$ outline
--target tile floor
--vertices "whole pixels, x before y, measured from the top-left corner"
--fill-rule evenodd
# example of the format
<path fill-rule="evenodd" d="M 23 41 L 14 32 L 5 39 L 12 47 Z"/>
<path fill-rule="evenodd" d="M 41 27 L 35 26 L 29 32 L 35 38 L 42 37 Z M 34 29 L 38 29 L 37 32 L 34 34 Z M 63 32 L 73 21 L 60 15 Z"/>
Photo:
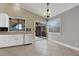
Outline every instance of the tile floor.
<path fill-rule="evenodd" d="M 38 41 L 34 41 L 33 44 L 30 45 L 20 46 L 15 47 L 5 48 L 0 49 L 0 56 L 79 56 L 79 51 L 76 51 L 62 46 L 58 45 L 55 43 L 51 42 L 47 40 L 40 40 Z"/>

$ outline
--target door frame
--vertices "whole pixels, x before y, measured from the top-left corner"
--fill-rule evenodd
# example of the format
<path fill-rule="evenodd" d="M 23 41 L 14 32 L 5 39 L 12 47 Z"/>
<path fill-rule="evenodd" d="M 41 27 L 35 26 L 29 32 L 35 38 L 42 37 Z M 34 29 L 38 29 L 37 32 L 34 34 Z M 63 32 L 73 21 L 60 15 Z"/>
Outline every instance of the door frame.
<path fill-rule="evenodd" d="M 35 39 L 35 33 L 36 27 L 35 29 L 36 22 L 45 23 L 45 21 L 34 21 L 34 41 Z M 48 38 L 48 31 L 47 22 L 46 25 L 46 41 Z"/>

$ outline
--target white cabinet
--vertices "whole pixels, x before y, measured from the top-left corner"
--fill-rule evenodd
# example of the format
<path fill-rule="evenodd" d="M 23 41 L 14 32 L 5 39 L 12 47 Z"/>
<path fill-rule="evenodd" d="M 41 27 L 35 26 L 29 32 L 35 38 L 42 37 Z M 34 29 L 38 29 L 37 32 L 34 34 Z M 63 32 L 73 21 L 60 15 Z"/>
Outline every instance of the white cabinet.
<path fill-rule="evenodd" d="M 32 43 L 33 39 L 33 34 L 24 34 L 26 35 L 22 34 L 14 34 L 16 35 L 12 34 L 10 35 L 0 35 L 0 48 L 4 47 L 15 46 L 19 45 L 28 44 Z"/>
<path fill-rule="evenodd" d="M 0 27 L 9 27 L 9 16 L 8 15 L 4 13 L 0 13 Z"/>
<path fill-rule="evenodd" d="M 0 35 L 0 47 L 7 47 L 8 45 L 8 35 Z"/>
<path fill-rule="evenodd" d="M 0 35 L 0 48 L 3 47 L 14 46 L 18 45 L 22 45 L 23 43 L 23 35 Z"/>
<path fill-rule="evenodd" d="M 25 34 L 25 44 L 28 44 L 32 43 L 33 39 L 33 34 Z"/>
<path fill-rule="evenodd" d="M 9 43 L 9 47 L 10 46 L 22 45 L 23 43 L 23 35 L 9 35 L 8 43 L 9 41 L 8 45 Z"/>

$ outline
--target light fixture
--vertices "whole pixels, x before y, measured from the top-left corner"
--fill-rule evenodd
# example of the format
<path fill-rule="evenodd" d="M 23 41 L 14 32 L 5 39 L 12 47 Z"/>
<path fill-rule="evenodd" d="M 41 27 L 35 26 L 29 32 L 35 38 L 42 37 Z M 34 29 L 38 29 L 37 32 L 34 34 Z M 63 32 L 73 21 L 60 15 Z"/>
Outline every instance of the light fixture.
<path fill-rule="evenodd" d="M 46 21 L 48 21 L 49 17 L 50 19 L 51 13 L 49 6 L 49 3 L 47 3 L 47 8 L 45 13 L 44 14 L 45 19 L 46 17 Z"/>

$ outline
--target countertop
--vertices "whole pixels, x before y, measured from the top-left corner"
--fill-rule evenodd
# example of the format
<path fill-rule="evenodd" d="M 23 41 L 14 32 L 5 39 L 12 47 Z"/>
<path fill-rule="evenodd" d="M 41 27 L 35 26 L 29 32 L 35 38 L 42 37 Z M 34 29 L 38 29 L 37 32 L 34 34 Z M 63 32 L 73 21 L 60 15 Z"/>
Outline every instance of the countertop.
<path fill-rule="evenodd" d="M 34 34 L 30 32 L 0 32 L 0 35 L 7 35 L 18 34 Z"/>

